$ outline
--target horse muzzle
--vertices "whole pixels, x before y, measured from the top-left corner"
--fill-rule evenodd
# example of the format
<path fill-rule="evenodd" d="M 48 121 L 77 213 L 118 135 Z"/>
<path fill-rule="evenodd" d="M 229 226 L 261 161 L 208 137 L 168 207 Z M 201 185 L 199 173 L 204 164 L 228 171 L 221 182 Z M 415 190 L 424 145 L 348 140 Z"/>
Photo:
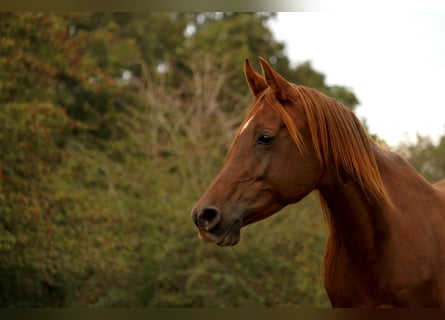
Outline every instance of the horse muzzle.
<path fill-rule="evenodd" d="M 242 226 L 242 222 L 239 218 L 232 221 L 223 221 L 221 213 L 215 208 L 209 207 L 199 210 L 195 208 L 192 212 L 192 219 L 197 228 L 200 239 L 206 242 L 214 243 L 220 246 L 232 246 L 237 244 L 240 240 L 240 231 Z"/>

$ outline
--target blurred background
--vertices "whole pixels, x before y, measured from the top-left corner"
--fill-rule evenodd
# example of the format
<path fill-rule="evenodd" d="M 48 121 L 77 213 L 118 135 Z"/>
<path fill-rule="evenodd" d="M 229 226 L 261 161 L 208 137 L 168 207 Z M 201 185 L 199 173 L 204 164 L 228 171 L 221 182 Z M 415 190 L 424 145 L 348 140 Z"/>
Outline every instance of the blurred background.
<path fill-rule="evenodd" d="M 337 99 L 355 111 L 361 100 L 348 86 L 327 84 L 323 70 L 315 70 L 310 60 L 291 64 L 284 42 L 278 41 L 270 26 L 274 13 L 25 13 L 0 13 L 0 307 L 177 307 L 300 306 L 329 307 L 322 283 L 321 266 L 327 230 L 318 202 L 312 194 L 298 204 L 290 206 L 265 221 L 243 228 L 241 243 L 235 247 L 221 248 L 200 242 L 190 216 L 190 210 L 221 167 L 234 134 L 252 100 L 243 75 L 243 61 L 248 56 L 257 67 L 256 58 L 261 56 L 290 81 L 315 88 Z M 403 141 L 391 148 L 402 153 L 426 179 L 433 181 L 445 176 L 445 136 L 433 140 L 428 136 L 417 135 L 415 140 Z M 373 133 L 374 138 L 385 144 L 382 138 Z"/>

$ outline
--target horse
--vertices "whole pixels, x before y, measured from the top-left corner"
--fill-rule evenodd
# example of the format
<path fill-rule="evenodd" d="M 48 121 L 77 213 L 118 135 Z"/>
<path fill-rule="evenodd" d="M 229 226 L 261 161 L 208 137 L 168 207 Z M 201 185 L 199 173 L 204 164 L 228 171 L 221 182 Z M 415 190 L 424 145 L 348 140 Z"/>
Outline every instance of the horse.
<path fill-rule="evenodd" d="M 372 140 L 354 113 L 338 101 L 311 88 L 290 83 L 263 59 L 259 58 L 263 75 L 255 71 L 247 58 L 244 67 L 244 74 L 253 97 L 253 102 L 230 147 L 224 165 L 202 197 L 192 209 L 192 219 L 202 240 L 222 246 L 236 245 L 240 240 L 241 228 L 271 216 L 285 206 L 299 201 L 312 191 L 316 190 L 329 231 L 322 266 L 323 283 L 332 307 L 445 307 L 445 179 L 434 186 L 420 176 L 406 160 Z"/>

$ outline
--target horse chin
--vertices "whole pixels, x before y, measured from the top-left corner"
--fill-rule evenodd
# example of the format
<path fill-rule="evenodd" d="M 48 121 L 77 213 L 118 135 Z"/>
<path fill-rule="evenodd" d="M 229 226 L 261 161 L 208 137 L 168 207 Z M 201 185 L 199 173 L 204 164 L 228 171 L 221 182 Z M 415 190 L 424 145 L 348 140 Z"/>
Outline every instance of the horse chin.
<path fill-rule="evenodd" d="M 233 246 L 239 243 L 240 239 L 241 228 L 242 224 L 240 220 L 236 220 L 230 227 L 227 232 L 225 232 L 219 240 L 220 241 L 216 241 L 217 246 Z"/>
<path fill-rule="evenodd" d="M 219 242 L 216 242 L 217 245 L 222 247 L 225 246 L 233 246 L 239 243 L 240 239 L 240 229 L 236 230 L 238 231 L 233 231 L 226 234 L 223 237 Z"/>

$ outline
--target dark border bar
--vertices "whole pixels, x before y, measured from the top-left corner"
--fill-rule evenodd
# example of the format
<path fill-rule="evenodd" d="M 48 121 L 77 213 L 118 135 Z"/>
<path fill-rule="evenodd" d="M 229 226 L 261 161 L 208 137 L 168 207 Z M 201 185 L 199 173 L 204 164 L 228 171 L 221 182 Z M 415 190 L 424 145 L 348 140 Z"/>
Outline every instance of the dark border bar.
<path fill-rule="evenodd" d="M 0 311 L 0 315 L 2 319 L 8 319 L 12 317 L 15 319 L 34 319 L 38 320 L 42 319 L 89 320 L 139 319 L 186 320 L 206 319 L 217 320 L 248 320 L 252 319 L 259 320 L 288 320 L 308 319 L 315 320 L 323 319 L 330 320 L 338 320 L 342 319 L 351 320 L 376 320 L 374 319 L 384 320 L 388 319 L 392 320 L 401 319 L 405 320 L 418 319 L 427 320 L 444 319 L 445 311 L 440 309 L 304 309 L 268 308 L 240 308 L 218 309 L 174 308 L 169 309 L 4 309 Z"/>

